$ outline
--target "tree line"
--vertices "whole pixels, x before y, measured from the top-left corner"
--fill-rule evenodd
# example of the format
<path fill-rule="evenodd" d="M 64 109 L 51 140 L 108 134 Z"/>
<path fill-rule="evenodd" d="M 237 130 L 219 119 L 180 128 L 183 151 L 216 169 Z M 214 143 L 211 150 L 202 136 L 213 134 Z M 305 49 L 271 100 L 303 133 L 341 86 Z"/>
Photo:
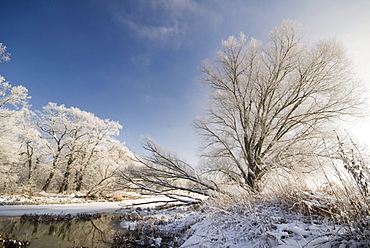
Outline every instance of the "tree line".
<path fill-rule="evenodd" d="M 0 77 L 0 192 L 14 192 L 25 190 L 33 192 L 48 191 L 63 193 L 68 192 L 83 191 L 92 194 L 109 189 L 118 169 L 123 167 L 129 163 L 130 150 L 116 139 L 122 127 L 119 123 L 111 120 L 99 118 L 93 114 L 74 107 L 68 107 L 50 102 L 40 110 L 32 111 L 28 103 L 29 98 L 27 89 L 22 86 L 12 86 L 4 77 Z M 2 62 L 10 60 L 4 45 L 0 44 L 0 57 Z"/>

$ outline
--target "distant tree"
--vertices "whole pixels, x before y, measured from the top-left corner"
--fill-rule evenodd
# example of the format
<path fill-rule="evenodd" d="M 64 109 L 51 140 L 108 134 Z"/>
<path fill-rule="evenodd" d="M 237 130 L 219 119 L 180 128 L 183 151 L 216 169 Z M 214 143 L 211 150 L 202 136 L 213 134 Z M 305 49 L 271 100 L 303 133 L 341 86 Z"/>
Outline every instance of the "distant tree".
<path fill-rule="evenodd" d="M 269 35 L 269 42 L 265 44 L 254 39 L 248 40 L 243 33 L 237 38 L 233 36 L 222 42 L 222 49 L 217 53 L 213 63 L 205 62 L 202 66 L 204 81 L 211 88 L 211 97 L 204 117 L 197 120 L 196 125 L 197 129 L 204 139 L 203 156 L 212 160 L 208 170 L 247 189 L 258 191 L 258 183 L 267 172 L 277 167 L 292 167 L 289 158 L 316 154 L 321 138 L 320 130 L 339 118 L 356 115 L 362 102 L 361 89 L 355 77 L 351 63 L 342 46 L 334 39 L 322 40 L 310 46 L 302 44 L 303 34 L 300 24 L 290 21 L 284 21 L 281 26 L 274 28 Z"/>

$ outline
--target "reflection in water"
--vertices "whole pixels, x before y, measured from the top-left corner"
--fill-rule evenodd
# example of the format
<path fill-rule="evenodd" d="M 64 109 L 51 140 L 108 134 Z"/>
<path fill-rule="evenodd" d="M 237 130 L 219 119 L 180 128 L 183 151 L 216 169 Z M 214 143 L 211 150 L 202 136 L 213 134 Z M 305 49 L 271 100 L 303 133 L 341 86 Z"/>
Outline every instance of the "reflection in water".
<path fill-rule="evenodd" d="M 101 218 L 88 220 L 78 220 L 74 219 L 70 220 L 55 222 L 38 222 L 22 221 L 20 217 L 0 217 L 0 233 L 4 233 L 8 239 L 26 240 L 31 242 L 30 248 L 41 247 L 51 247 L 60 248 L 76 246 L 93 247 L 110 247 L 114 235 L 120 228 L 118 222 L 112 220 L 112 215 L 102 215 Z"/>

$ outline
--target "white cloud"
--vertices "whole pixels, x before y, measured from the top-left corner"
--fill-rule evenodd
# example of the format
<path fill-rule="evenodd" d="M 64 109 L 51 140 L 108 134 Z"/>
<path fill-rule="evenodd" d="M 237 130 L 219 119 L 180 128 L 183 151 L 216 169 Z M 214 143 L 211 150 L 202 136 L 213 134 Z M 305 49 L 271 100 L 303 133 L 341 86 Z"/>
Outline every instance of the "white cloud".
<path fill-rule="evenodd" d="M 222 15 L 214 11 L 211 7 L 206 4 L 201 4 L 193 0 L 175 0 L 171 1 L 163 0 L 153 0 L 149 1 L 143 0 L 133 10 L 121 9 L 115 10 L 118 21 L 139 37 L 147 39 L 161 45 L 170 45 L 173 49 L 178 49 L 184 44 L 192 40 L 192 35 L 195 33 L 210 29 L 215 30 L 218 23 L 222 22 Z"/>
<path fill-rule="evenodd" d="M 151 63 L 151 58 L 149 54 L 144 54 L 146 55 L 140 55 L 133 57 L 130 58 L 132 63 L 137 66 L 139 66 L 148 67 Z"/>
<path fill-rule="evenodd" d="M 147 104 L 154 105 L 154 104 L 159 105 L 168 105 L 173 103 L 173 99 L 170 97 L 165 96 L 165 97 L 149 95 L 147 94 L 143 94 L 142 96 L 144 100 Z"/>
<path fill-rule="evenodd" d="M 164 41 L 170 38 L 171 37 L 176 36 L 179 32 L 179 28 L 177 24 L 178 23 L 173 23 L 170 25 L 165 26 L 165 25 L 161 26 L 147 25 L 134 20 L 134 18 L 127 16 L 123 16 L 125 17 L 121 17 L 122 22 L 126 24 L 130 29 L 140 36 L 147 38 L 151 40 L 159 40 Z"/>

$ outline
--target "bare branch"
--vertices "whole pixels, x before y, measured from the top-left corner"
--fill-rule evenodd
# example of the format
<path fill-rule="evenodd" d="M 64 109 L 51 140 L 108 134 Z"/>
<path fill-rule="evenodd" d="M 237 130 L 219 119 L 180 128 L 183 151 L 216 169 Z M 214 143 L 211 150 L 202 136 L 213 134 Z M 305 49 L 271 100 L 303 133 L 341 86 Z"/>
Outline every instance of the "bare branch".
<path fill-rule="evenodd" d="M 157 195 L 161 195 L 184 202 L 193 201 L 199 202 L 202 198 L 199 196 L 209 196 L 211 192 L 218 192 L 220 190 L 210 182 L 198 175 L 195 169 L 187 163 L 178 158 L 176 155 L 164 150 L 157 145 L 151 139 L 146 138 L 143 145 L 145 149 L 150 152 L 150 155 L 145 157 L 135 156 L 132 166 L 120 173 L 121 180 L 119 183 L 120 187 L 133 190 L 138 190 Z"/>

